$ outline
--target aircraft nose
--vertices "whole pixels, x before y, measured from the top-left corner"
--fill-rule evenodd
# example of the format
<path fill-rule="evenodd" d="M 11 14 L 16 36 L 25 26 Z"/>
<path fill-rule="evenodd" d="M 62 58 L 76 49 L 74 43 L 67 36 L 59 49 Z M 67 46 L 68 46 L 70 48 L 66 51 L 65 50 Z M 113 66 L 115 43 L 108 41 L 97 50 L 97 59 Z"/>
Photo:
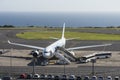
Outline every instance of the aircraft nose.
<path fill-rule="evenodd" d="M 43 57 L 44 56 L 46 58 L 51 58 L 50 53 L 44 53 Z"/>

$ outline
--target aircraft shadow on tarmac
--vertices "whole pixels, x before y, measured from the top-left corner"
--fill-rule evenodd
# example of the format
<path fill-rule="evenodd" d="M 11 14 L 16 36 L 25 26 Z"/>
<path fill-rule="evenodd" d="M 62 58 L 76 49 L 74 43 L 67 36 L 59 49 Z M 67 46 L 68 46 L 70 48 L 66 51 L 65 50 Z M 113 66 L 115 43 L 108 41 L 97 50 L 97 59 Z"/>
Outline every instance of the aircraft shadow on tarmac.
<path fill-rule="evenodd" d="M 27 57 L 17 56 L 11 56 L 1 55 L 0 57 L 4 57 L 15 58 L 22 59 L 31 60 L 32 58 L 31 57 Z"/>
<path fill-rule="evenodd" d="M 4 57 L 11 58 L 23 59 L 27 60 L 31 60 L 31 62 L 26 65 L 30 66 L 33 66 L 34 65 L 34 61 L 32 57 L 28 57 L 16 56 L 10 56 L 4 55 L 0 55 L 0 57 Z M 39 61 L 40 63 L 40 59 L 37 59 L 37 61 L 35 61 L 35 65 L 40 65 Z"/>

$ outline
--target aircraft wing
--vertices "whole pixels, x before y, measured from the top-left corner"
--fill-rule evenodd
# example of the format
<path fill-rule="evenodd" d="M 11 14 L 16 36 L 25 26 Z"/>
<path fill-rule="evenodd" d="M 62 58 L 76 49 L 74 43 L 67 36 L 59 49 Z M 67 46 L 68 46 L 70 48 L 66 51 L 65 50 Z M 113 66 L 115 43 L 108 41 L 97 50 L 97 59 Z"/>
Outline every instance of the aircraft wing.
<path fill-rule="evenodd" d="M 79 39 L 81 37 L 75 37 L 77 38 L 71 38 L 65 40 L 70 40 Z"/>
<path fill-rule="evenodd" d="M 75 50 L 80 49 L 91 48 L 96 47 L 109 46 L 113 44 L 103 44 L 101 45 L 96 45 L 86 46 L 76 47 L 66 49 L 68 50 Z"/>
<path fill-rule="evenodd" d="M 59 38 L 53 37 L 49 37 L 52 39 L 59 40 Z"/>
<path fill-rule="evenodd" d="M 21 46 L 30 48 L 43 50 L 44 48 L 43 47 L 39 47 L 30 45 L 21 44 L 17 43 L 13 43 L 8 40 L 8 42 L 9 44 Z"/>

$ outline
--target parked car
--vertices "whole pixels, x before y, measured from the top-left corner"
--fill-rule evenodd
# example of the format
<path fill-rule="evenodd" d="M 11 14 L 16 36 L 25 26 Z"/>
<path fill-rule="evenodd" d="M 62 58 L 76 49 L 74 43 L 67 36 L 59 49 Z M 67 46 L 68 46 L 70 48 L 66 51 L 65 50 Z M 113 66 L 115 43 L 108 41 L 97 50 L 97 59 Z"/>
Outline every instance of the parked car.
<path fill-rule="evenodd" d="M 54 75 L 54 80 L 60 80 L 60 76 L 56 75 L 55 77 Z"/>
<path fill-rule="evenodd" d="M 47 74 L 47 79 L 49 80 L 53 80 L 54 78 L 54 76 L 50 74 L 48 76 Z"/>
<path fill-rule="evenodd" d="M 85 80 L 90 80 L 89 76 L 85 76 L 84 79 Z"/>
<path fill-rule="evenodd" d="M 27 77 L 27 79 L 32 79 L 33 77 L 33 75 L 32 74 L 28 74 Z"/>
<path fill-rule="evenodd" d="M 119 80 L 119 76 L 115 76 L 115 79 L 113 80 Z"/>
<path fill-rule="evenodd" d="M 46 79 L 47 77 L 47 75 L 43 74 L 41 74 L 40 77 L 40 79 Z"/>
<path fill-rule="evenodd" d="M 27 74 L 26 73 L 22 73 L 24 74 L 21 74 L 19 78 L 22 79 L 26 79 L 27 78 Z"/>
<path fill-rule="evenodd" d="M 82 80 L 82 77 L 80 76 L 76 76 L 76 80 Z"/>
<path fill-rule="evenodd" d="M 2 77 L 2 80 L 12 80 L 12 77 L 10 76 L 6 76 Z"/>
<path fill-rule="evenodd" d="M 34 74 L 33 77 L 33 79 L 39 79 L 40 77 L 40 75 L 38 74 Z"/>
<path fill-rule="evenodd" d="M 112 80 L 112 77 L 111 76 L 107 76 L 107 79 L 105 80 Z"/>
<path fill-rule="evenodd" d="M 104 80 L 104 77 L 100 76 L 99 75 L 98 80 Z"/>
<path fill-rule="evenodd" d="M 97 77 L 96 76 L 92 76 L 91 79 L 92 80 L 97 80 Z"/>
<path fill-rule="evenodd" d="M 70 75 L 69 78 L 69 80 L 76 80 L 76 76 L 74 75 Z"/>
<path fill-rule="evenodd" d="M 61 80 L 67 80 L 67 75 L 62 75 L 61 78 Z"/>

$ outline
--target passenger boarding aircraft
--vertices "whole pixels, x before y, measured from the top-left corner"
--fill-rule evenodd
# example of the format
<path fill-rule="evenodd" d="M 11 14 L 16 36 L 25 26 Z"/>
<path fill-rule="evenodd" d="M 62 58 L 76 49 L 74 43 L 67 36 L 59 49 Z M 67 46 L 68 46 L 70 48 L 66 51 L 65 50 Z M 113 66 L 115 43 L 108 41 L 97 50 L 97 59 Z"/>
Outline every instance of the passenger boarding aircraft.
<path fill-rule="evenodd" d="M 73 54 L 71 54 L 73 53 L 69 51 L 72 50 L 87 48 L 95 47 L 108 46 L 112 44 L 107 44 L 97 45 L 87 46 L 77 47 L 65 49 L 66 40 L 64 36 L 65 30 L 65 22 L 63 25 L 63 29 L 61 39 L 60 39 L 46 47 L 46 48 L 36 46 L 21 44 L 17 43 L 13 43 L 8 40 L 8 43 L 14 45 L 22 46 L 31 48 L 35 49 L 37 49 L 31 52 L 34 57 L 38 57 L 39 56 L 41 64 L 42 65 L 47 65 L 48 64 L 48 60 L 51 59 L 54 55 L 56 57 L 60 60 L 64 61 L 65 63 L 70 64 L 71 62 L 69 59 L 71 58 L 73 60 L 75 58 Z M 63 51 L 64 53 L 64 55 L 61 54 L 60 51 Z M 41 50 L 42 50 L 42 52 L 38 51 Z"/>

